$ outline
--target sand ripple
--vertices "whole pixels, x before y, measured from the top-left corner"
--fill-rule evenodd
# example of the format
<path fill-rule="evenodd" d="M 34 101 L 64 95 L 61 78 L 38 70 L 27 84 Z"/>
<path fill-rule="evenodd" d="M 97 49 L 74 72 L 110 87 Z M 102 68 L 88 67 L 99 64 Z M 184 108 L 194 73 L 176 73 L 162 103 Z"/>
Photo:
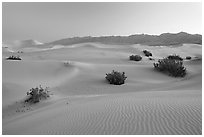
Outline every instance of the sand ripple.
<path fill-rule="evenodd" d="M 59 108 L 55 108 L 58 104 L 52 105 L 49 109 L 45 109 L 46 112 L 36 113 L 35 115 L 29 116 L 22 121 L 20 119 L 13 123 L 7 125 L 10 129 L 5 130 L 4 134 L 11 134 L 13 133 L 18 134 L 14 131 L 17 131 L 22 134 L 152 134 L 183 134 L 187 135 L 194 134 L 202 134 L 201 125 L 202 121 L 201 116 L 201 98 L 193 98 L 185 97 L 187 98 L 176 97 L 172 98 L 168 97 L 158 97 L 150 98 L 142 96 L 137 97 L 136 94 L 131 94 L 129 95 L 115 95 L 92 97 L 88 97 L 83 101 L 79 102 L 71 101 L 69 105 L 64 105 L 63 101 L 59 102 L 62 106 Z M 33 120 L 37 117 L 44 121 L 43 122 L 39 120 Z M 26 121 L 27 125 L 23 125 L 23 121 Z M 42 113 L 50 114 L 46 116 Z M 55 111 L 53 114 L 53 108 Z M 33 128 L 29 128 L 30 125 Z M 21 126 L 14 127 L 18 125 Z"/>

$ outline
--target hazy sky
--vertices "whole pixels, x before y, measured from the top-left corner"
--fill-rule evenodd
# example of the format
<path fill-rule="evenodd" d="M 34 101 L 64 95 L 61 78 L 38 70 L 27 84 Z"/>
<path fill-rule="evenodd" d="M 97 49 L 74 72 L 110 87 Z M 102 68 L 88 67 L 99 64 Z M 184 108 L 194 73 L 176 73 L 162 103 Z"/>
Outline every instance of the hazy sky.
<path fill-rule="evenodd" d="M 78 36 L 123 35 L 127 35 L 144 33 L 149 34 L 160 34 L 164 32 L 174 32 L 172 33 L 183 31 L 194 34 L 202 32 L 202 3 L 143 3 L 135 2 L 133 3 L 3 3 L 3 15 L 2 28 L 3 42 L 17 40 L 35 39 L 41 42 L 49 42 L 63 38 Z"/>

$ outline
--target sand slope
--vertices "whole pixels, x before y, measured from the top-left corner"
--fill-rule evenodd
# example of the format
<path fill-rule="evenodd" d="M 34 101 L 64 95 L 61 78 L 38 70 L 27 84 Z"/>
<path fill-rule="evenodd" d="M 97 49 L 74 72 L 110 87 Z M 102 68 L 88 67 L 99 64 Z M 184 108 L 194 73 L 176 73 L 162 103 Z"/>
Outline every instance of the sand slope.
<path fill-rule="evenodd" d="M 158 72 L 153 69 L 153 61 L 151 61 L 143 55 L 142 50 L 147 49 L 151 51 L 156 59 L 164 57 L 170 54 L 176 53 L 182 56 L 202 57 L 201 46 L 186 44 L 182 46 L 174 48 L 168 47 L 154 47 L 139 45 L 106 45 L 95 43 L 86 43 L 84 44 L 77 44 L 70 47 L 63 47 L 55 49 L 20 53 L 16 53 L 22 57 L 23 61 L 6 61 L 4 58 L 14 53 L 3 52 L 3 85 L 2 89 L 3 101 L 3 121 L 2 126 L 3 134 L 101 134 L 197 134 L 202 134 L 202 76 L 202 61 L 198 60 L 184 61 L 188 73 L 185 78 L 174 78 Z M 31 88 L 40 85 L 45 86 L 49 86 L 53 94 L 49 99 L 34 105 L 29 105 L 22 103 L 27 91 Z M 124 71 L 128 77 L 124 85 L 118 86 L 108 84 L 104 77 L 106 73 L 113 70 Z M 128 57 L 133 54 L 138 54 L 144 56 L 141 62 L 128 61 Z"/>

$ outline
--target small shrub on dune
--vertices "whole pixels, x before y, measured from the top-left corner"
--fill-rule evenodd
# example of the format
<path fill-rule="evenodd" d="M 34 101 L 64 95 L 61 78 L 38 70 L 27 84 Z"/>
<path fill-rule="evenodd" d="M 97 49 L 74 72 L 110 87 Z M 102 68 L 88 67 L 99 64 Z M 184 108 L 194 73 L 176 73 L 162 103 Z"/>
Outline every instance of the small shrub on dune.
<path fill-rule="evenodd" d="M 50 93 L 49 92 L 51 91 L 49 91 L 47 86 L 45 89 L 41 87 L 41 84 L 38 89 L 38 87 L 35 88 L 31 88 L 29 93 L 28 91 L 27 94 L 29 96 L 28 99 L 25 100 L 25 102 L 33 103 L 37 103 L 41 101 L 39 100 L 46 99 L 49 97 L 50 97 Z"/>
<path fill-rule="evenodd" d="M 125 76 L 125 72 L 121 72 L 123 73 L 116 71 L 113 70 L 111 73 L 106 74 L 106 77 L 105 77 L 110 84 L 119 85 L 120 85 L 124 84 L 127 77 Z"/>
<path fill-rule="evenodd" d="M 182 58 L 178 55 L 170 55 L 166 58 L 174 60 L 178 60 L 182 61 L 184 59 Z"/>
<path fill-rule="evenodd" d="M 148 57 L 153 55 L 152 54 L 152 53 L 146 50 L 143 50 L 143 53 L 146 54 L 144 55 Z"/>
<path fill-rule="evenodd" d="M 142 57 L 139 55 L 133 55 L 129 56 L 129 59 L 134 61 L 138 61 L 142 60 Z"/>
<path fill-rule="evenodd" d="M 189 56 L 186 57 L 187 60 L 191 60 L 191 57 Z"/>
<path fill-rule="evenodd" d="M 14 56 L 12 55 L 7 58 L 5 59 L 10 60 L 21 60 L 20 56 Z"/>
<path fill-rule="evenodd" d="M 158 63 L 154 63 L 154 68 L 159 71 L 162 72 L 168 73 L 170 76 L 179 77 L 184 77 L 186 74 L 186 69 L 183 65 L 183 62 L 179 60 L 175 60 L 166 58 L 164 59 L 162 59 L 158 60 Z"/>
<path fill-rule="evenodd" d="M 68 67 L 66 66 L 71 66 L 71 61 L 66 61 L 65 63 L 64 61 L 64 66 L 65 66 Z"/>

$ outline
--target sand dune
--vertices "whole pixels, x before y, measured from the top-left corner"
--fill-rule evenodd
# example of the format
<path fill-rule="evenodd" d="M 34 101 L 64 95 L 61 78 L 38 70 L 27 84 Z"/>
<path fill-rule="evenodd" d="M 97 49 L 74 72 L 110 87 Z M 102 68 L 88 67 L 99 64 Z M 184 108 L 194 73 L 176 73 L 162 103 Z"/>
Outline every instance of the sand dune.
<path fill-rule="evenodd" d="M 84 97 L 76 101 L 70 97 L 67 99 L 62 100 L 52 105 L 42 109 L 37 112 L 28 113 L 19 118 L 19 117 L 13 119 L 5 124 L 5 133 L 14 134 L 201 134 L 201 127 L 199 126 L 201 123 L 201 100 L 199 96 L 185 95 L 185 92 L 179 92 L 180 96 L 176 93 L 171 91 L 165 91 L 161 92 L 157 92 L 151 93 L 147 92 L 142 94 L 129 94 L 131 93 L 98 97 L 88 98 Z M 67 100 L 70 104 L 65 104 Z M 9 127 L 7 131 L 7 127 Z"/>
<path fill-rule="evenodd" d="M 187 135 L 202 134 L 202 64 L 202 60 L 194 60 L 194 57 L 202 58 L 201 47 L 196 45 L 185 45 L 178 47 L 154 47 L 139 45 L 106 45 L 95 43 L 86 43 L 84 44 L 78 44 L 74 45 L 70 48 L 65 47 L 55 48 L 51 50 L 44 50 L 21 53 L 22 61 L 12 61 L 4 60 L 5 57 L 13 54 L 8 52 L 3 52 L 2 70 L 3 72 L 3 85 L 2 89 L 3 101 L 3 117 L 2 126 L 3 134 L 101 134 L 138 134 L 182 134 Z M 183 57 L 192 56 L 192 60 L 185 60 L 184 63 L 187 69 L 187 76 L 184 78 L 174 78 L 158 72 L 153 69 L 153 62 L 144 56 L 142 52 L 145 48 L 153 53 L 153 58 L 157 59 L 165 57 L 170 54 L 177 53 Z M 45 86 L 49 86 L 53 94 L 49 99 L 34 105 L 23 104 L 27 91 L 31 88 L 40 85 Z M 125 84 L 118 86 L 108 84 L 105 78 L 105 74 L 113 70 L 124 71 L 128 78 Z M 129 61 L 128 57 L 133 54 L 139 54 L 144 58 L 139 62 Z"/>

